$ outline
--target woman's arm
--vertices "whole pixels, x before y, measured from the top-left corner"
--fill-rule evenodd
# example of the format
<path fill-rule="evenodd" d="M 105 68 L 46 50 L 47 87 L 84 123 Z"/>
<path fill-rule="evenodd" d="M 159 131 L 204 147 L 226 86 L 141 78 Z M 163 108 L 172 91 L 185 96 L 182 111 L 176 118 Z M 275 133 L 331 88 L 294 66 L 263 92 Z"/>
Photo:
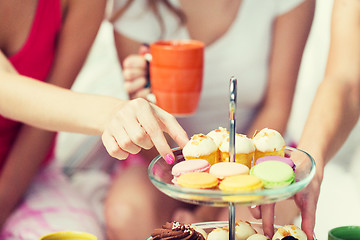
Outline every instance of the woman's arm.
<path fill-rule="evenodd" d="M 269 65 L 267 87 L 264 100 L 254 122 L 248 132 L 250 136 L 257 130 L 267 127 L 275 129 L 281 133 L 285 132 L 290 114 L 297 79 L 303 52 L 311 26 L 314 14 L 315 4 L 315 0 L 306 0 L 296 8 L 278 17 L 274 23 L 272 43 L 272 48 Z"/>
<path fill-rule="evenodd" d="M 302 217 L 302 227 L 309 235 L 314 230 L 316 207 L 323 175 L 324 166 L 334 155 L 338 151 L 349 135 L 355 125 L 359 119 L 360 113 L 360 8 L 360 2 L 356 0 L 335 0 L 334 3 L 332 19 L 330 48 L 325 76 L 317 91 L 306 123 L 298 147 L 308 152 L 316 160 L 317 171 L 315 176 L 309 187 L 305 191 L 301 191 L 296 197 L 297 203 L 301 209 Z"/>
<path fill-rule="evenodd" d="M 59 34 L 54 63 L 51 70 L 51 74 L 47 77 L 47 82 L 61 87 L 70 88 L 82 66 L 95 37 L 98 29 L 103 17 L 105 6 L 105 1 L 101 0 L 89 2 L 82 0 L 66 1 L 66 5 L 62 6 L 63 26 Z M 31 182 L 41 163 L 45 158 L 49 151 L 54 139 L 55 133 L 43 130 L 26 125 L 23 125 L 6 159 L 0 178 L 0 207 L 1 205 L 0 226 L 1 226 L 18 202 Z"/>
<path fill-rule="evenodd" d="M 111 97 L 92 94 L 78 93 L 52 85 L 34 80 L 23 76 L 8 72 L 0 71 L 0 114 L 12 119 L 20 121 L 36 127 L 53 131 L 64 131 L 98 135 L 102 135 L 104 144 L 108 151 L 113 157 L 121 159 L 126 158 L 129 152 L 133 153 L 134 151 L 128 148 L 149 148 L 149 144 L 156 147 L 159 153 L 165 158 L 169 155 L 173 157 L 172 152 L 164 137 L 163 132 L 167 132 L 175 141 L 180 147 L 184 147 L 189 140 L 187 135 L 173 116 L 160 108 L 142 99 L 137 99 L 130 101 L 126 101 Z M 2 59 L 0 54 L 0 68 L 1 70 L 5 59 Z"/>
<path fill-rule="evenodd" d="M 315 4 L 315 0 L 306 0 L 296 8 L 278 17 L 274 24 L 272 50 L 270 60 L 268 76 L 268 84 L 264 100 L 258 114 L 249 131 L 250 136 L 257 130 L 267 127 L 275 129 L 284 134 L 286 129 L 291 110 L 292 103 L 297 79 L 303 53 L 311 27 L 314 14 Z M 269 236 L 274 235 L 274 204 L 263 205 L 251 210 L 255 218 L 262 218 L 264 232 Z"/>
<path fill-rule="evenodd" d="M 359 119 L 360 109 L 360 6 L 360 2 L 355 0 L 336 0 L 334 4 L 330 48 L 327 66 L 324 79 L 317 91 L 299 144 L 304 150 L 308 150 L 311 155 L 316 156 L 317 166 L 319 166 L 319 170 L 330 160 L 342 145 Z"/>

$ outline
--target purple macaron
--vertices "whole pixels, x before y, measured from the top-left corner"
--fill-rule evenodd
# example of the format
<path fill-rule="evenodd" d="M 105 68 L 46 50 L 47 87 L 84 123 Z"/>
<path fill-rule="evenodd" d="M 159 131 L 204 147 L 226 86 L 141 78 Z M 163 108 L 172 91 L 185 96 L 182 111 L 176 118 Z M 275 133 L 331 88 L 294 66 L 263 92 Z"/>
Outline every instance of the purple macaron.
<path fill-rule="evenodd" d="M 295 172 L 296 165 L 295 164 L 290 158 L 278 156 L 264 156 L 266 157 L 262 157 L 258 159 L 257 160 L 255 164 L 256 165 L 262 162 L 269 161 L 279 161 L 283 162 L 287 164 L 291 167 L 292 167 Z"/>

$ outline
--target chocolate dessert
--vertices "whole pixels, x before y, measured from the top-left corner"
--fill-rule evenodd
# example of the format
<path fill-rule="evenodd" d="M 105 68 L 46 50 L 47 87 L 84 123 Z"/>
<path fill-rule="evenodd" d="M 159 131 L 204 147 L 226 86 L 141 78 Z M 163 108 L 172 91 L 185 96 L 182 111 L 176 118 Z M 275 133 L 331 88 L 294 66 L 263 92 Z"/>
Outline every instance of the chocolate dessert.
<path fill-rule="evenodd" d="M 153 240 L 205 240 L 205 239 L 202 234 L 193 229 L 190 225 L 184 224 L 182 224 L 178 222 L 167 222 L 166 224 L 162 226 L 162 228 L 155 229 L 153 233 L 151 235 Z"/>

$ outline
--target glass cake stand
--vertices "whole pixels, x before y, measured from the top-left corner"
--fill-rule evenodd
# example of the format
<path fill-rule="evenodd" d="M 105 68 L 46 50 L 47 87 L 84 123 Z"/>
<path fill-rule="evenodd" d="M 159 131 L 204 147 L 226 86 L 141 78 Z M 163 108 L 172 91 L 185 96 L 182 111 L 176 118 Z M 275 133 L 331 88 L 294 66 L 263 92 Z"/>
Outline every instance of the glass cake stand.
<path fill-rule="evenodd" d="M 149 177 L 152 183 L 163 193 L 175 199 L 192 204 L 218 206 L 220 207 L 229 206 L 230 203 L 243 205 L 247 206 L 271 203 L 286 199 L 294 195 L 308 185 L 315 173 L 315 163 L 313 158 L 307 153 L 299 149 L 289 147 L 285 147 L 285 156 L 291 158 L 296 165 L 295 176 L 295 182 L 292 184 L 285 187 L 248 192 L 233 192 L 229 193 L 216 189 L 198 189 L 186 188 L 176 185 L 171 182 L 172 178 L 171 170 L 174 165 L 179 162 L 184 161 L 181 148 L 174 148 L 173 152 L 175 156 L 175 160 L 173 164 L 168 164 L 160 155 L 153 159 L 149 166 L 148 171 Z"/>
<path fill-rule="evenodd" d="M 150 164 L 148 170 L 149 177 L 152 183 L 163 193 L 175 199 L 192 204 L 218 206 L 229 206 L 229 221 L 227 223 L 229 227 L 229 240 L 235 240 L 235 204 L 247 206 L 252 205 L 258 205 L 271 203 L 287 199 L 307 186 L 315 174 L 315 163 L 313 158 L 307 153 L 299 149 L 289 147 L 285 147 L 285 156 L 291 158 L 294 162 L 296 166 L 295 173 L 295 182 L 285 187 L 270 189 L 265 189 L 254 191 L 249 191 L 225 192 L 218 189 L 199 189 L 185 188 L 172 183 L 173 177 L 171 173 L 172 167 L 179 162 L 184 161 L 181 148 L 172 149 L 176 159 L 173 164 L 168 164 L 159 154 Z M 229 84 L 229 122 L 230 126 L 229 133 L 229 162 L 235 162 L 235 145 L 237 86 L 237 78 L 231 77 Z"/>

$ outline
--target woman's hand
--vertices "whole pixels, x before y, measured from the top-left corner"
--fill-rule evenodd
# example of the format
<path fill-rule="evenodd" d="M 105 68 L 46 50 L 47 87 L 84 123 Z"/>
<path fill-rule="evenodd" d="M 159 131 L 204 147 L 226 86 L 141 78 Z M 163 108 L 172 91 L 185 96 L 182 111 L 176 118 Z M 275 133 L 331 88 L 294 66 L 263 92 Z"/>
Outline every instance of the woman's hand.
<path fill-rule="evenodd" d="M 109 154 L 114 157 L 120 159 L 126 159 L 129 153 L 134 154 L 138 153 L 142 148 L 149 149 L 155 146 L 162 157 L 168 162 L 173 162 L 174 156 L 164 136 L 163 132 L 167 132 L 175 141 L 180 147 L 184 147 L 189 140 L 186 133 L 175 119 L 175 117 L 151 103 L 142 98 L 138 98 L 133 100 L 128 101 L 123 104 L 116 110 L 115 115 L 111 120 L 105 129 L 102 135 L 103 142 Z"/>
<path fill-rule="evenodd" d="M 319 198 L 320 190 L 322 179 L 317 173 L 313 179 L 310 183 L 306 188 L 295 195 L 295 201 L 297 205 L 301 211 L 302 222 L 301 226 L 302 230 L 307 234 L 308 239 L 313 240 L 313 232 L 315 225 L 315 217 L 318 199 Z"/>
<path fill-rule="evenodd" d="M 319 170 L 315 175 L 313 179 L 306 188 L 294 195 L 294 199 L 296 204 L 299 208 L 301 212 L 302 222 L 301 228 L 306 234 L 308 239 L 312 240 L 314 232 L 313 232 L 315 225 L 315 217 L 317 204 L 320 192 L 320 188 L 322 180 L 322 175 Z M 250 210 L 253 216 L 258 219 L 262 219 L 264 234 L 272 237 L 274 233 L 274 227 L 273 229 L 274 221 L 274 212 L 275 204 L 265 204 L 257 207 Z"/>
<path fill-rule="evenodd" d="M 146 75 L 147 71 L 147 64 L 144 55 L 149 52 L 149 48 L 145 46 L 141 46 L 139 50 L 139 54 L 134 54 L 130 55 L 124 59 L 122 66 L 123 70 L 124 82 L 125 80 L 124 87 L 127 92 L 128 92 L 130 99 L 141 98 L 146 98 L 150 92 L 150 88 L 145 88 L 147 81 Z"/>

